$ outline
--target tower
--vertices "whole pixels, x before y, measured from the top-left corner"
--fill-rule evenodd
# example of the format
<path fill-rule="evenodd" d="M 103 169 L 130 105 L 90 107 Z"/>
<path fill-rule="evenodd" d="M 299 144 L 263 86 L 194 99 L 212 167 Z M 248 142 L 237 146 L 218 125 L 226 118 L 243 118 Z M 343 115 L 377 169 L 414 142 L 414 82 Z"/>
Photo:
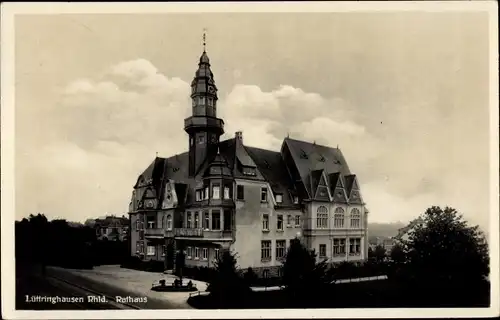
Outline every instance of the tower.
<path fill-rule="evenodd" d="M 222 119 L 217 118 L 217 87 L 216 87 L 213 74 L 210 68 L 210 62 L 205 49 L 205 34 L 203 38 L 204 50 L 199 60 L 198 69 L 191 84 L 192 116 L 185 119 L 185 123 L 184 130 L 189 134 L 189 176 L 195 176 L 201 165 L 209 154 L 216 154 L 220 136 L 224 133 L 224 123 Z"/>

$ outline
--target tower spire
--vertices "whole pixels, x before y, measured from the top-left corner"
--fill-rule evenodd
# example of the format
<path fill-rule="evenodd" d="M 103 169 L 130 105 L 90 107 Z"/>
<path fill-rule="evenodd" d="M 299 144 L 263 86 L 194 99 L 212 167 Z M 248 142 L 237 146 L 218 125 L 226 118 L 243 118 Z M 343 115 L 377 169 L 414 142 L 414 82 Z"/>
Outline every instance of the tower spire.
<path fill-rule="evenodd" d="M 206 33 L 207 29 L 205 27 L 203 30 L 203 52 L 206 52 Z"/>

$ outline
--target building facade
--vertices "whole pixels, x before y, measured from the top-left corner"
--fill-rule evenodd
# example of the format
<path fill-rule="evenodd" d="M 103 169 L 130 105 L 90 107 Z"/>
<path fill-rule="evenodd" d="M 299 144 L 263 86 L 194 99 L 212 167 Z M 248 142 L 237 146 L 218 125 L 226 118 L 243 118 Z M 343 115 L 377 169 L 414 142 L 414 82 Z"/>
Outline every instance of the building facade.
<path fill-rule="evenodd" d="M 358 261 L 366 259 L 368 254 L 367 227 L 368 212 L 365 207 L 356 175 L 350 172 L 347 163 L 339 149 L 293 139 L 285 138 L 279 152 L 245 146 L 242 132 L 236 132 L 233 138 L 221 141 L 220 137 L 224 132 L 224 120 L 217 117 L 218 92 L 208 57 L 205 50 L 200 58 L 197 71 L 191 85 L 192 115 L 183 121 L 187 137 L 188 151 L 168 158 L 156 157 L 146 170 L 140 174 L 134 187 L 129 209 L 131 228 L 131 254 L 146 260 L 164 260 L 166 269 L 175 268 L 175 252 L 182 249 L 186 255 L 185 265 L 212 267 L 221 250 L 230 250 L 237 253 L 239 268 L 251 268 L 261 276 L 271 276 L 277 272 L 291 240 L 298 238 L 306 245 L 318 253 L 318 259 L 336 262 L 347 260 Z"/>
<path fill-rule="evenodd" d="M 122 217 L 110 216 L 106 216 L 104 219 L 95 219 L 93 226 L 96 231 L 97 240 L 123 241 L 127 241 L 128 237 L 129 225 L 129 219 L 124 216 Z"/>

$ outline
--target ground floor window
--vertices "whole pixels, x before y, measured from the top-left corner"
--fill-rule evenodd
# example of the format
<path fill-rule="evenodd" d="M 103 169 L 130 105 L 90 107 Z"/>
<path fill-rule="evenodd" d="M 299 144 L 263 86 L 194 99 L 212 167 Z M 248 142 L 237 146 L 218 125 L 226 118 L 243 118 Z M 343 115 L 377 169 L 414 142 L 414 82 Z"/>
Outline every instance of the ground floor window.
<path fill-rule="evenodd" d="M 195 259 L 199 259 L 199 248 L 197 247 L 195 247 L 195 252 L 194 257 Z"/>
<path fill-rule="evenodd" d="M 266 261 L 271 260 L 271 241 L 269 240 L 263 240 L 265 241 L 261 241 L 261 260 Z"/>
<path fill-rule="evenodd" d="M 156 254 L 156 250 L 155 246 L 152 246 L 148 245 L 147 248 L 147 255 L 150 256 L 154 256 Z"/>
<path fill-rule="evenodd" d="M 270 270 L 267 269 L 263 270 L 263 278 L 269 278 L 269 271 Z"/>
<path fill-rule="evenodd" d="M 187 252 L 186 257 L 187 259 L 191 259 L 192 255 L 192 249 L 191 247 L 187 247 L 186 250 Z"/>
<path fill-rule="evenodd" d="M 285 254 L 286 240 L 276 240 L 276 257 L 277 259 L 281 259 L 284 258 Z"/>
<path fill-rule="evenodd" d="M 322 257 L 326 257 L 326 244 L 320 244 L 319 247 L 319 256 Z"/>
<path fill-rule="evenodd" d="M 360 253 L 360 249 L 361 239 L 359 238 L 351 238 L 349 239 L 350 243 L 350 249 L 349 253 L 353 255 L 361 254 Z"/>
<path fill-rule="evenodd" d="M 203 248 L 202 251 L 202 258 L 203 260 L 207 260 L 208 258 L 208 248 Z"/>
<path fill-rule="evenodd" d="M 166 254 L 166 245 L 163 245 L 161 246 L 162 250 L 162 256 L 165 256 Z"/>
<path fill-rule="evenodd" d="M 338 256 L 345 255 L 345 251 L 346 241 L 345 239 L 334 239 L 333 242 L 333 254 L 334 256 Z"/>
<path fill-rule="evenodd" d="M 214 249 L 214 256 L 217 261 L 219 258 L 219 249 Z"/>

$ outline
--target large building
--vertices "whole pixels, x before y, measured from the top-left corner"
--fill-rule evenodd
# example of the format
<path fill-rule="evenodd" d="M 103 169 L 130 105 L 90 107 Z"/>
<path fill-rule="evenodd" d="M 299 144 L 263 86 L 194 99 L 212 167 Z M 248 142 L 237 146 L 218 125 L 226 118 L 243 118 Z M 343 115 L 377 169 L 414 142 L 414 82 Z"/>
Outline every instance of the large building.
<path fill-rule="evenodd" d="M 175 262 L 175 252 L 182 249 L 186 254 L 185 264 L 189 266 L 213 266 L 215 260 L 222 250 L 230 250 L 237 253 L 239 268 L 251 268 L 261 276 L 271 276 L 276 273 L 291 241 L 297 237 L 306 245 L 318 253 L 318 259 L 326 259 L 330 262 L 339 262 L 344 260 L 357 261 L 366 259 L 368 251 L 367 232 L 367 211 L 360 192 L 359 184 L 339 149 L 293 139 L 285 138 L 279 152 L 246 146 L 242 132 L 236 132 L 233 138 L 221 142 L 220 138 L 224 131 L 224 120 L 217 117 L 218 92 L 210 66 L 209 58 L 204 50 L 199 60 L 198 69 L 191 84 L 192 115 L 184 120 L 184 129 L 187 134 L 188 151 L 168 158 L 156 157 L 138 178 L 134 188 L 129 210 L 131 225 L 131 253 L 144 259 L 165 261 L 165 269 L 173 269 Z"/>

